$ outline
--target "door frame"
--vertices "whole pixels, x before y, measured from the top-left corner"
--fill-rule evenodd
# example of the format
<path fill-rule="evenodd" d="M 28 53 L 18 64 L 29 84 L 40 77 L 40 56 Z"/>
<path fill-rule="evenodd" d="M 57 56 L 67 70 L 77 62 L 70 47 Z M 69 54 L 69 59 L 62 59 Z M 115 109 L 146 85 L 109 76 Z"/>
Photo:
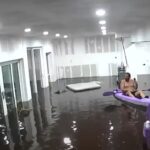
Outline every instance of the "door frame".
<path fill-rule="evenodd" d="M 50 64 L 52 68 L 52 59 L 51 61 L 52 57 L 52 53 L 51 52 L 47 52 L 46 54 L 46 58 L 47 72 L 48 79 L 49 85 L 51 81 L 52 83 L 51 78 L 51 73 L 52 69 L 50 69 Z"/>
<path fill-rule="evenodd" d="M 32 68 L 33 82 L 33 92 L 38 93 L 37 84 L 36 70 L 35 61 L 34 51 L 39 51 L 40 63 L 40 69 L 41 73 L 40 71 L 41 77 L 40 81 L 41 80 L 42 82 L 42 54 L 41 50 L 42 52 L 42 47 L 29 47 L 28 46 L 27 51 L 31 51 L 31 62 Z"/>

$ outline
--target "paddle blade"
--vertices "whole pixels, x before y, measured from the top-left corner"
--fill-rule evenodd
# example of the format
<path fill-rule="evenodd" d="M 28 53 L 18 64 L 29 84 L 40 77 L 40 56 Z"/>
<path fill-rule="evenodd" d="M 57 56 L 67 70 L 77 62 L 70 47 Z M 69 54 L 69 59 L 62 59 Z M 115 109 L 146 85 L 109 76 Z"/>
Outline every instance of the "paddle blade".
<path fill-rule="evenodd" d="M 103 95 L 104 96 L 111 96 L 115 93 L 112 91 L 106 91 L 108 92 L 104 92 Z"/>

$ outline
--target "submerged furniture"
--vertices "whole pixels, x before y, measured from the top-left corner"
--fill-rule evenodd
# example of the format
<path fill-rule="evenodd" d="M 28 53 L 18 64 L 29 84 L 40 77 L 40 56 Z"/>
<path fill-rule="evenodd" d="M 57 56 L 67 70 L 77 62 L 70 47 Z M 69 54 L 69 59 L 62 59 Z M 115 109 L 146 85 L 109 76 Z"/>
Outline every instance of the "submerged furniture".
<path fill-rule="evenodd" d="M 83 91 L 92 89 L 96 89 L 101 88 L 101 82 L 97 81 L 93 81 L 89 82 L 81 83 L 70 84 L 66 86 L 67 88 L 75 92 Z"/>
<path fill-rule="evenodd" d="M 119 100 L 125 102 L 126 102 L 137 105 L 142 106 L 148 107 L 146 106 L 150 105 L 150 98 L 143 98 L 139 99 L 141 98 L 131 97 L 127 96 L 122 93 L 121 90 L 114 90 L 114 97 Z"/>

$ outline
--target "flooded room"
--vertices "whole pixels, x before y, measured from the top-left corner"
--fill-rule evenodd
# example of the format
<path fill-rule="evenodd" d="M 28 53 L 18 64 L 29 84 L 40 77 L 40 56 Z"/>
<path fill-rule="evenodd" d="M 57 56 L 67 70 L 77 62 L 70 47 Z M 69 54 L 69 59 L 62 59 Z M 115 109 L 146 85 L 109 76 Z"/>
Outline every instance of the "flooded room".
<path fill-rule="evenodd" d="M 0 0 L 0 150 L 150 150 L 150 10 L 150 0 L 61 0 Z"/>

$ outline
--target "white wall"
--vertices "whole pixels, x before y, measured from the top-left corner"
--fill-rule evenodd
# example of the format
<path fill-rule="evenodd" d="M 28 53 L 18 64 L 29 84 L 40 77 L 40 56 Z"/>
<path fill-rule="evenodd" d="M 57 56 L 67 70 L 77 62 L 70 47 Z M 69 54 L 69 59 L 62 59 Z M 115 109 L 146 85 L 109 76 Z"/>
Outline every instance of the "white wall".
<path fill-rule="evenodd" d="M 0 63 L 6 62 L 8 61 L 22 59 L 23 61 L 23 65 L 25 76 L 25 80 L 24 80 L 26 85 L 25 86 L 27 90 L 27 94 L 25 100 L 30 100 L 31 98 L 31 94 L 30 83 L 28 66 L 27 51 L 27 47 L 42 47 L 42 52 L 41 56 L 42 60 L 42 87 L 48 87 L 48 78 L 46 59 L 46 53 L 49 52 L 53 53 L 53 52 L 50 40 L 48 38 L 47 40 L 43 39 L 37 40 L 29 38 L 25 39 L 13 37 L 0 37 Z M 54 71 L 53 77 L 56 77 L 55 73 Z"/>
<path fill-rule="evenodd" d="M 64 57 L 60 56 L 56 57 L 56 61 L 58 66 L 64 67 L 69 66 L 71 67 L 76 66 L 81 66 L 86 65 L 95 64 L 97 69 L 97 76 L 107 76 L 112 74 L 110 74 L 109 69 L 109 64 L 116 64 L 118 66 L 120 63 L 119 53 L 115 52 L 111 52 L 113 53 L 99 54 L 100 53 L 92 54 L 84 54 L 72 55 L 62 56 Z M 117 69 L 116 72 L 113 74 L 112 75 L 116 75 L 117 73 Z M 81 77 L 82 75 L 82 71 L 80 75 Z M 117 58 L 117 59 L 115 58 L 116 56 Z"/>
<path fill-rule="evenodd" d="M 134 75 L 135 77 L 139 74 L 150 74 L 150 23 L 146 25 L 145 25 L 132 33 L 130 46 L 126 49 L 128 61 L 129 63 L 129 68 L 128 66 L 127 71 L 131 72 L 133 77 Z"/>
<path fill-rule="evenodd" d="M 56 47 L 60 47 L 58 49 L 54 47 L 55 55 L 55 62 L 56 62 L 58 78 L 73 77 L 77 77 L 96 76 L 104 76 L 117 75 L 117 68 L 119 64 L 120 66 L 122 59 L 121 50 L 118 50 L 115 45 L 115 39 L 109 39 L 108 37 L 108 45 L 104 44 L 106 43 L 106 37 L 98 37 L 94 36 L 92 39 L 90 36 L 91 42 L 90 40 L 88 44 L 86 47 L 85 40 L 88 37 L 78 37 L 73 39 L 73 50 L 74 50 L 73 54 L 65 54 L 65 48 L 61 46 L 60 41 Z M 97 66 L 96 67 L 96 71 L 93 75 L 91 71 L 92 70 L 91 66 L 93 65 Z M 87 47 L 91 47 L 89 46 L 93 47 L 91 51 L 87 50 Z M 114 45 L 112 45 L 110 40 L 114 40 Z M 75 69 L 77 73 L 74 75 L 72 74 Z M 83 70 L 87 70 L 87 74 L 83 73 L 85 71 Z M 102 38 L 98 40 L 99 44 L 95 39 L 97 39 Z M 67 70 L 66 72 L 66 68 L 68 68 Z"/>
<path fill-rule="evenodd" d="M 142 27 L 137 30 L 133 32 L 131 37 L 133 38 L 131 39 L 132 41 L 133 42 L 148 41 L 150 41 L 150 23 L 148 23 L 142 26 Z"/>
<path fill-rule="evenodd" d="M 150 74 L 150 52 L 149 50 L 150 46 L 150 42 L 149 44 L 147 43 L 141 43 L 139 44 L 134 44 L 131 46 L 126 50 L 127 54 L 128 61 L 129 67 L 128 65 L 127 71 L 131 72 L 135 77 L 139 74 Z"/>

